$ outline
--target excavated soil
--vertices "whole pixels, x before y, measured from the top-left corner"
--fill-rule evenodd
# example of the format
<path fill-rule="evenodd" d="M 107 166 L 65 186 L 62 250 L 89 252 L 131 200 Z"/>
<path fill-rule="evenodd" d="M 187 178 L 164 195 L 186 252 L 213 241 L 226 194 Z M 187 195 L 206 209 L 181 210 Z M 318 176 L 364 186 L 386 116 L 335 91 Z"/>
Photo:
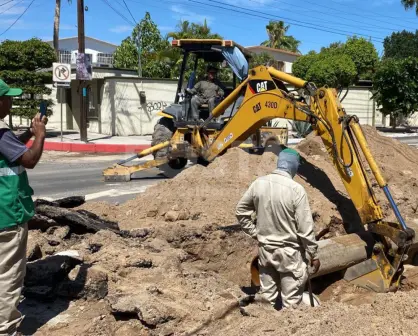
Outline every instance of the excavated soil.
<path fill-rule="evenodd" d="M 324 304 L 314 309 L 301 307 L 295 310 L 277 312 L 259 300 L 239 310 L 236 300 L 245 296 L 240 287 L 249 285 L 249 266 L 256 249 L 254 241 L 244 235 L 237 226 L 234 211 L 237 202 L 253 180 L 274 170 L 277 158 L 272 152 L 260 156 L 250 155 L 239 149 L 232 149 L 207 167 L 197 165 L 185 170 L 174 178 L 155 185 L 133 200 L 118 206 L 101 203 L 87 203 L 81 207 L 109 220 L 117 221 L 122 230 L 142 230 L 139 238 L 122 238 L 111 232 L 103 231 L 63 244 L 63 248 L 77 250 L 88 264 L 97 266 L 108 275 L 108 296 L 103 300 L 72 301 L 65 309 L 59 309 L 50 304 L 42 316 L 58 311 L 55 318 L 46 318 L 35 335 L 273 335 L 416 335 L 416 323 L 418 316 L 418 270 L 413 267 L 408 267 L 401 291 L 395 294 L 374 294 L 354 287 L 338 279 L 331 285 L 316 291 Z M 296 147 L 306 160 L 296 180 L 306 188 L 314 216 L 316 233 L 320 233 L 322 239 L 353 231 L 360 225 L 357 213 L 319 138 L 310 136 Z M 407 221 L 417 220 L 418 194 L 418 150 L 381 136 L 372 127 L 363 128 L 372 151 L 390 185 L 394 197 Z M 389 218 L 393 215 L 377 185 L 373 185 L 385 213 Z M 130 315 L 111 314 L 110 310 L 130 311 Z M 140 318 L 131 314 L 138 310 L 142 312 Z"/>

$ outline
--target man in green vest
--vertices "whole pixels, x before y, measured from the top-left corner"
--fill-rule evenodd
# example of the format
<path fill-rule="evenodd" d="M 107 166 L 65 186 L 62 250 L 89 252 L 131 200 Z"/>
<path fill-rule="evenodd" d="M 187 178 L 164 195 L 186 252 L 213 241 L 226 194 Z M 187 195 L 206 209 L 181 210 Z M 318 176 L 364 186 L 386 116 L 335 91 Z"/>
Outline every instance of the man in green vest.
<path fill-rule="evenodd" d="M 29 184 L 25 168 L 31 169 L 35 167 L 42 154 L 45 135 L 46 117 L 42 121 L 39 114 L 33 119 L 31 128 L 20 136 L 16 137 L 3 120 L 10 112 L 12 105 L 12 97 L 22 95 L 22 90 L 17 88 L 11 88 L 0 78 L 0 335 L 17 335 L 17 329 L 23 318 L 17 307 L 19 303 L 26 270 L 26 249 L 28 233 L 27 222 L 34 216 L 34 205 L 32 199 L 33 191 Z M 27 149 L 26 144 L 32 136 L 36 137 L 31 147 Z"/>

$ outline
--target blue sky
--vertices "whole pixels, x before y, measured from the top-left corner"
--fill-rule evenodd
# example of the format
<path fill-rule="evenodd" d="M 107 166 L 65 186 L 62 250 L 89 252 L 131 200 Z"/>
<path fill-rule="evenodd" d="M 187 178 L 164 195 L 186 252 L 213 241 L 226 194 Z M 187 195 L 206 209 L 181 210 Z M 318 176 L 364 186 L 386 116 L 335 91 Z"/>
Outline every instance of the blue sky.
<path fill-rule="evenodd" d="M 221 0 L 125 0 L 135 19 L 139 21 L 148 10 L 163 34 L 175 29 L 176 24 L 182 19 L 194 22 L 202 22 L 206 19 L 213 31 L 219 33 L 227 39 L 232 39 L 245 46 L 258 45 L 267 38 L 265 27 L 269 19 L 278 20 L 282 19 L 291 26 L 289 33 L 302 42 L 300 50 L 305 53 L 311 50 L 318 50 L 332 42 L 345 40 L 348 35 L 360 34 L 372 39 L 378 51 L 382 51 L 382 42 L 385 36 L 390 35 L 393 31 L 418 29 L 418 18 L 413 10 L 406 12 L 398 0 Z M 52 39 L 53 24 L 55 1 L 51 0 L 0 0 L 0 39 L 25 39 L 36 37 L 46 40 Z M 117 44 L 131 33 L 133 20 L 123 3 L 123 0 L 84 0 L 88 10 L 85 15 L 86 35 Z M 62 13 L 60 37 L 77 36 L 76 19 L 77 0 L 73 0 L 69 5 L 66 0 L 62 0 Z M 25 10 L 31 4 L 29 8 L 11 29 L 3 33 Z M 105 3 L 110 4 L 127 19 L 120 16 Z M 251 11 L 253 15 L 243 14 Z"/>

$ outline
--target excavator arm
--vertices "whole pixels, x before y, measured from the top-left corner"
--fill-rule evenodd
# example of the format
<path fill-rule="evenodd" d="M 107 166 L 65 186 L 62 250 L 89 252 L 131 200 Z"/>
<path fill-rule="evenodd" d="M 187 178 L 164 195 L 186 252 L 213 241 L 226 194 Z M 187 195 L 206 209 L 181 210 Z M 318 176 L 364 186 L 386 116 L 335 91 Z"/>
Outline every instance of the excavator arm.
<path fill-rule="evenodd" d="M 362 275 L 357 277 L 357 284 L 381 292 L 396 289 L 399 285 L 403 262 L 406 258 L 409 247 L 414 237 L 414 231 L 407 227 L 391 195 L 387 185 L 370 151 L 356 116 L 347 115 L 333 89 L 323 88 L 316 89 L 313 84 L 274 69 L 261 66 L 251 70 L 250 75 L 219 105 L 213 110 L 212 114 L 205 123 L 218 116 L 240 95 L 244 95 L 243 102 L 238 110 L 212 143 L 204 147 L 202 155 L 207 161 L 211 161 L 231 146 L 239 144 L 260 127 L 276 117 L 311 123 L 314 130 L 321 138 L 330 157 L 361 219 L 362 224 L 376 237 L 372 258 L 373 262 L 372 267 L 368 264 Z M 363 155 L 380 187 L 383 189 L 398 220 L 396 223 L 385 222 L 381 208 L 372 189 L 361 155 Z M 303 90 L 307 93 L 309 102 L 298 100 L 286 91 L 283 81 Z"/>

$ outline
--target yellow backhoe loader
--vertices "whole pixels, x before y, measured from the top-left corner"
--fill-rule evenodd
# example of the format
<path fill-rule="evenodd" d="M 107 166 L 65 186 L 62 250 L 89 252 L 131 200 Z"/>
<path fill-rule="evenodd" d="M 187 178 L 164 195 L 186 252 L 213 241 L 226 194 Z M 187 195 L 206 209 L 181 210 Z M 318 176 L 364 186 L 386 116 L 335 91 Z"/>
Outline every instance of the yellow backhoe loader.
<path fill-rule="evenodd" d="M 181 50 L 183 54 L 182 63 L 174 103 L 156 114 L 161 117 L 155 126 L 152 138 L 152 147 L 118 163 L 113 167 L 106 169 L 103 174 L 106 181 L 129 181 L 133 173 L 156 167 L 162 168 L 164 172 L 170 175 L 185 167 L 189 159 L 202 164 L 208 163 L 200 154 L 203 144 L 200 137 L 204 137 L 206 144 L 214 141 L 225 126 L 238 110 L 244 96 L 239 97 L 231 104 L 215 119 L 205 125 L 204 130 L 195 120 L 191 120 L 191 102 L 192 96 L 187 89 L 191 89 L 197 82 L 196 78 L 200 68 L 210 65 L 220 68 L 220 84 L 225 94 L 223 99 L 226 100 L 248 73 L 248 61 L 252 56 L 250 52 L 238 44 L 230 40 L 204 39 L 183 39 L 172 41 L 173 47 Z M 239 146 L 255 153 L 261 153 L 266 147 L 278 145 L 288 145 L 288 129 L 286 125 L 281 127 L 274 127 L 272 122 L 267 122 L 250 132 L 245 141 Z M 150 154 L 154 155 L 154 160 L 147 161 L 137 165 L 127 165 L 128 162 L 138 158 L 142 158 Z M 207 119 L 210 112 L 207 104 L 202 104 L 199 111 L 201 120 Z M 187 84 L 185 80 L 188 75 Z M 234 57 L 239 54 L 239 58 Z"/>
<path fill-rule="evenodd" d="M 415 240 L 415 227 L 406 224 L 373 157 L 356 116 L 347 114 L 341 104 L 335 90 L 326 87 L 318 88 L 313 84 L 270 67 L 259 66 L 243 74 L 241 83 L 217 106 L 202 123 L 185 127 L 188 131 L 177 128 L 171 140 L 160 143 L 145 152 L 147 154 L 169 148 L 171 153 L 183 153 L 178 158 L 187 158 L 190 152 L 204 162 L 211 162 L 233 145 L 237 145 L 243 142 L 259 128 L 276 118 L 282 118 L 310 123 L 316 133 L 322 140 L 335 167 L 360 217 L 363 231 L 318 242 L 321 267 L 316 276 L 327 274 L 346 269 L 346 279 L 360 286 L 379 292 L 393 291 L 399 287 L 404 263 L 412 260 L 418 248 L 418 244 Z M 366 172 L 366 162 L 378 184 L 383 190 L 397 218 L 397 222 L 389 222 L 384 219 L 383 212 L 373 191 L 370 179 Z M 240 105 L 232 116 L 216 132 L 210 127 L 213 120 L 217 119 L 239 99 Z M 253 283 L 258 284 L 257 266 L 252 264 Z M 288 91 L 289 86 L 298 91 Z M 177 139 L 188 135 L 187 139 Z M 183 144 L 180 149 L 175 144 Z M 168 160 L 165 155 L 161 160 Z M 365 158 L 363 162 L 361 155 Z"/>

